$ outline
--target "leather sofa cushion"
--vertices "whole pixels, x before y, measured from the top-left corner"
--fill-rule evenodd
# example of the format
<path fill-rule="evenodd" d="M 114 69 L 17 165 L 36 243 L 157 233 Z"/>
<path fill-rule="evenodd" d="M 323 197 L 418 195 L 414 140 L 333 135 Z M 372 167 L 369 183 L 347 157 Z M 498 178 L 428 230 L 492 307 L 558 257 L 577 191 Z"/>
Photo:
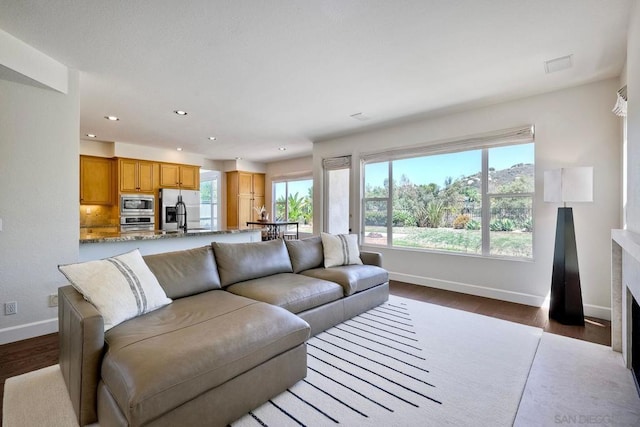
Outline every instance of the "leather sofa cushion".
<path fill-rule="evenodd" d="M 223 288 L 235 283 L 280 273 L 289 273 L 293 271 L 288 252 L 282 239 L 276 239 L 271 241 L 243 243 L 227 243 L 213 242 L 212 245 L 221 281 Z"/>
<path fill-rule="evenodd" d="M 104 334 L 108 349 L 102 364 L 102 379 L 131 425 L 142 425 L 270 359 L 305 342 L 309 335 L 309 325 L 302 319 L 281 308 L 245 298 L 220 290 L 215 290 L 195 296 L 178 299 L 168 306 L 118 325 Z"/>
<path fill-rule="evenodd" d="M 144 261 L 155 276 L 169 298 L 174 299 L 192 295 L 207 291 L 222 288 L 211 246 L 206 246 L 193 249 L 143 256 Z"/>
<path fill-rule="evenodd" d="M 293 273 L 283 273 L 234 284 L 228 287 L 226 291 L 249 298 L 275 305 L 284 308 L 293 313 L 298 313 L 342 298 L 343 294 L 342 287 L 338 284 Z"/>
<path fill-rule="evenodd" d="M 302 271 L 301 274 L 307 276 L 325 280 L 337 283 L 343 287 L 345 297 L 387 282 L 388 282 L 388 272 L 380 267 L 369 265 L 349 265 L 329 268 L 319 268 Z"/>
<path fill-rule="evenodd" d="M 300 240 L 286 240 L 285 242 L 291 261 L 294 273 L 298 273 L 305 270 L 323 266 L 324 258 L 322 241 L 320 235 Z"/>

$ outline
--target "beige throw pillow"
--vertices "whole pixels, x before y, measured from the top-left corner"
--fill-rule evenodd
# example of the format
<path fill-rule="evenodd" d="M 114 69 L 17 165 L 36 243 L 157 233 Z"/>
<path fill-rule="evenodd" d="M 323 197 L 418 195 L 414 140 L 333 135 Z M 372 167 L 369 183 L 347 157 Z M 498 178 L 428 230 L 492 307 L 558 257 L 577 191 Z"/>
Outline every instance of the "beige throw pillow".
<path fill-rule="evenodd" d="M 360 257 L 357 235 L 353 234 L 346 234 L 334 235 L 326 233 L 321 233 L 321 237 L 323 246 L 324 260 L 324 264 L 325 268 L 345 265 L 362 264 Z"/>
<path fill-rule="evenodd" d="M 94 305 L 103 317 L 105 331 L 126 320 L 154 310 L 172 302 L 144 261 L 138 249 L 118 256 L 99 260 L 58 266 L 59 270 L 63 273 L 75 289 L 82 294 L 87 301 Z"/>

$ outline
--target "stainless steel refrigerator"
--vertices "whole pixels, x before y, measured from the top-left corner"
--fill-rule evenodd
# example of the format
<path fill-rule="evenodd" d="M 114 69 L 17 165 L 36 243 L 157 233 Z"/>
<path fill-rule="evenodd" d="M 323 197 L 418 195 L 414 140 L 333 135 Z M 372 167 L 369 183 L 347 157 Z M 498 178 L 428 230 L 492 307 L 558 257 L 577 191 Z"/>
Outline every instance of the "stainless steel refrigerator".
<path fill-rule="evenodd" d="M 182 213 L 175 207 L 178 203 L 178 196 L 181 195 L 186 208 L 187 230 L 192 230 L 201 229 L 200 220 L 200 192 L 192 190 L 160 189 L 159 196 L 159 203 L 161 207 L 160 219 L 161 223 L 161 229 L 165 231 L 174 231 L 178 230 L 178 224 L 181 219 L 178 215 Z"/>

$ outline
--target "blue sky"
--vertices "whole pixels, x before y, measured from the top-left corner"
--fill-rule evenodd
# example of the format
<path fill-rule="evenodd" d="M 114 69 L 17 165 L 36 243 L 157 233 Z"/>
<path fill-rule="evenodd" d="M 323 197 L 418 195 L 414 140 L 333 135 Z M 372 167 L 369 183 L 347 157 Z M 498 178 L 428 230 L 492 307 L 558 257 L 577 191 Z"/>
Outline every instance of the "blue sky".
<path fill-rule="evenodd" d="M 474 174 L 481 171 L 481 150 L 470 151 L 399 160 L 394 162 L 394 181 L 398 181 L 402 174 L 406 175 L 413 184 L 424 184 L 435 183 L 442 187 L 447 177 L 457 178 Z M 489 167 L 498 170 L 505 169 L 519 163 L 534 163 L 534 143 L 494 148 L 489 150 Z M 374 186 L 382 186 L 388 174 L 388 167 L 386 162 L 365 165 L 365 182 Z"/>
<path fill-rule="evenodd" d="M 288 188 L 289 194 L 293 195 L 297 192 L 299 197 L 305 197 L 308 193 L 308 189 L 313 186 L 313 179 L 297 181 L 288 181 Z M 282 194 L 284 193 L 285 183 L 284 182 L 276 184 L 276 199 Z"/>

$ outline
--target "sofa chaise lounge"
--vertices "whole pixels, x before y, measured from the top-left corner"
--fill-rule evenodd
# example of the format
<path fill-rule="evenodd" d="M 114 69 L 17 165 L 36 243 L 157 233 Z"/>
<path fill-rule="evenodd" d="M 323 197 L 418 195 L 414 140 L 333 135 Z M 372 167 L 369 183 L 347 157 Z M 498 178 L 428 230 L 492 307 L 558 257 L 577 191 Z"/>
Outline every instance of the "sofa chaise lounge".
<path fill-rule="evenodd" d="M 102 314 L 71 285 L 59 288 L 60 365 L 79 424 L 84 425 L 99 421 L 101 427 L 126 426 L 226 425 L 285 390 L 306 376 L 306 341 L 309 337 L 388 300 L 388 274 L 381 266 L 381 254 L 360 251 L 361 264 L 347 265 L 325 268 L 323 246 L 320 236 L 302 240 L 243 243 L 217 243 L 201 248 L 144 256 L 144 261 L 172 303 L 125 321 L 105 331 Z"/>

